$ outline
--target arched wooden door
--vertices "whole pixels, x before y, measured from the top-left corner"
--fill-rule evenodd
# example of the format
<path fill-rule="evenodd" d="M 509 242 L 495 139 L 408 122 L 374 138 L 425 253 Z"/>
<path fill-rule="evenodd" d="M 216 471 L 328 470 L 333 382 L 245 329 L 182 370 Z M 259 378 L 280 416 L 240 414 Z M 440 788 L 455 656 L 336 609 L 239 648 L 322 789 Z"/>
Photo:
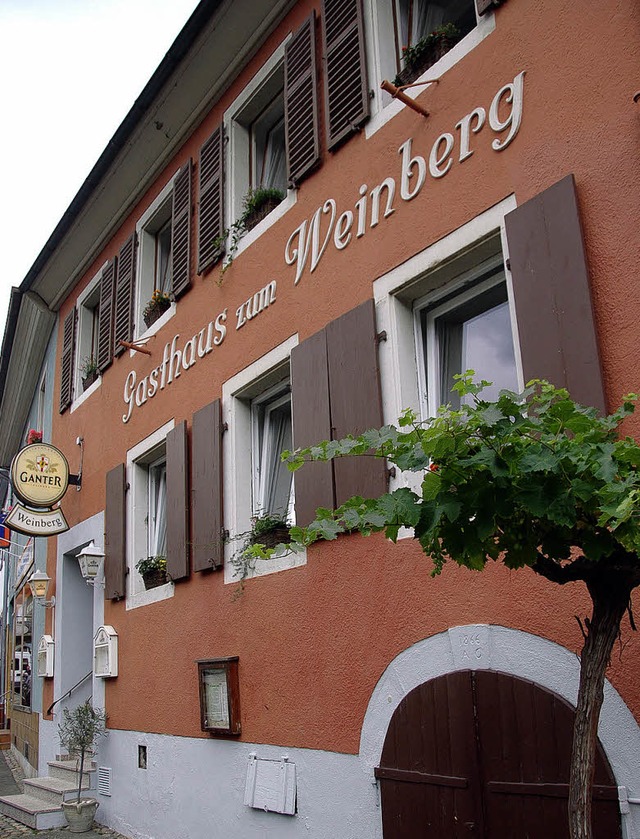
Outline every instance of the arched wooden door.
<path fill-rule="evenodd" d="M 418 686 L 406 696 L 392 716 L 376 777 L 380 780 L 384 839 L 568 839 L 567 795 L 574 711 L 564 700 L 532 683 L 514 677 L 487 671 L 465 671 L 449 674 Z M 594 839 L 618 839 L 621 835 L 617 788 L 603 749 L 598 747 L 593 805 Z"/>

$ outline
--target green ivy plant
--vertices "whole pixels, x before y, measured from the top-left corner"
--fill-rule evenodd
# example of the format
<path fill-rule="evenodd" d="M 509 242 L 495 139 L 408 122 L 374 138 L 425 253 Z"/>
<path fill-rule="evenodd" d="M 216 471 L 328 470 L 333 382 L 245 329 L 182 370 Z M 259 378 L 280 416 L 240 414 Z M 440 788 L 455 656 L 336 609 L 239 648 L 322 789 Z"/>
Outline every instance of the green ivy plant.
<path fill-rule="evenodd" d="M 503 391 L 493 403 L 482 399 L 482 390 L 489 382 L 473 382 L 473 370 L 457 377 L 454 388 L 461 398 L 461 408 L 442 407 L 433 419 L 422 423 L 411 410 L 404 411 L 397 426 L 388 426 L 338 441 L 328 441 L 284 455 L 293 471 L 308 461 L 355 455 L 384 457 L 400 470 L 418 473 L 422 479 L 418 493 L 404 487 L 372 499 L 353 497 L 336 510 L 318 509 L 315 521 L 305 528 L 291 527 L 291 536 L 299 547 L 356 530 L 365 535 L 380 531 L 395 542 L 401 528 L 411 528 L 424 553 L 433 561 L 433 575 L 438 575 L 449 561 L 479 572 L 490 562 L 501 562 L 510 569 L 528 568 L 555 584 L 585 583 L 592 601 L 592 614 L 580 621 L 584 639 L 571 762 L 569 801 L 570 839 L 591 839 L 591 789 L 599 720 L 606 670 L 626 612 L 634 629 L 630 595 L 640 583 L 640 445 L 630 437 L 620 436 L 620 424 L 633 412 L 637 396 L 631 393 L 613 415 L 604 417 L 572 400 L 567 391 L 543 381 L 532 381 L 522 394 Z"/>

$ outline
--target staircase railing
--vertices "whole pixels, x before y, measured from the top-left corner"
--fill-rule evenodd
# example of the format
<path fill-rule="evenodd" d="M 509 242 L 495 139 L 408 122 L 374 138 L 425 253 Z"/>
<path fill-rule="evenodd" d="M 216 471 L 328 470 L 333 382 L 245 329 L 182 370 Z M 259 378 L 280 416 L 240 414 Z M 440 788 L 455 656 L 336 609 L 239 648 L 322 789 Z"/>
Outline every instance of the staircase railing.
<path fill-rule="evenodd" d="M 51 714 L 52 710 L 55 706 L 57 704 L 64 699 L 70 697 L 73 691 L 77 688 L 89 678 L 93 675 L 93 669 L 83 677 L 63 695 L 53 701 L 49 707 L 47 711 L 47 716 Z"/>

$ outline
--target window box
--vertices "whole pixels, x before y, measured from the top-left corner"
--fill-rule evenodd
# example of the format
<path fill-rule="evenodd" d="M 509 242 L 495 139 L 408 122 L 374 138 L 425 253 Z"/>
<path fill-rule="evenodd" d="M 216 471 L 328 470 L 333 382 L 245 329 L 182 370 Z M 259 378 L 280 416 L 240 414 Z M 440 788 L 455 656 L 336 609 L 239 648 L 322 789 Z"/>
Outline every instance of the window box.
<path fill-rule="evenodd" d="M 247 214 L 243 216 L 243 226 L 247 232 L 252 229 L 280 204 L 284 197 L 284 193 L 279 193 L 279 197 L 274 195 L 268 196 L 257 206 L 251 209 Z"/>
<path fill-rule="evenodd" d="M 280 544 L 287 544 L 291 542 L 289 527 L 286 520 L 279 517 L 269 515 L 265 515 L 256 519 L 248 539 L 248 545 L 260 544 L 268 548 L 274 548 Z"/>
<path fill-rule="evenodd" d="M 450 36 L 440 35 L 436 31 L 417 43 L 415 47 L 403 48 L 403 58 L 404 66 L 393 81 L 397 86 L 401 86 L 410 84 L 422 75 L 428 69 L 438 61 L 457 43 L 460 38 L 459 34 Z"/>
<path fill-rule="evenodd" d="M 161 292 L 156 291 L 151 299 L 143 311 L 143 318 L 147 328 L 151 327 L 171 306 L 171 302 L 169 297 Z"/>
<path fill-rule="evenodd" d="M 159 556 L 151 556 L 137 563 L 136 568 L 141 575 L 144 583 L 145 589 L 148 590 L 166 584 L 167 580 L 166 566 L 167 562 L 165 556 L 157 555 Z"/>

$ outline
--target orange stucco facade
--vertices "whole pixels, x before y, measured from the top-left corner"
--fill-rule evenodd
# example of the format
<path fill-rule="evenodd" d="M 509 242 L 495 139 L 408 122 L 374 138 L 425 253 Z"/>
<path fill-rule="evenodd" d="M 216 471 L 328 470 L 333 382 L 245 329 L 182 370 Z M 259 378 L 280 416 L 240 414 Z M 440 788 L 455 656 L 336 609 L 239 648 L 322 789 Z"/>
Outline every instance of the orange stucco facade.
<path fill-rule="evenodd" d="M 363 128 L 333 152 L 323 150 L 321 164 L 298 188 L 295 203 L 235 258 L 222 277 L 219 264 L 202 276 L 195 272 L 196 221 L 192 226 L 191 288 L 177 301 L 175 313 L 146 344 L 152 355 L 123 352 L 103 374 L 100 387 L 72 411 L 54 412 L 53 441 L 63 452 L 75 452 L 77 437 L 84 438 L 82 491 L 69 491 L 61 504 L 71 527 L 105 510 L 105 473 L 126 460 L 126 453 L 166 422 L 186 420 L 189 436 L 195 411 L 222 395 L 222 384 L 295 334 L 300 342 L 372 296 L 373 282 L 512 195 L 518 207 L 567 175 L 574 174 L 585 245 L 606 402 L 610 411 L 640 382 L 637 275 L 640 253 L 637 222 L 640 212 L 640 105 L 634 103 L 640 30 L 640 10 L 635 3 L 556 0 L 532 3 L 509 0 L 494 10 L 495 28 L 416 98 L 430 113 L 428 119 L 405 107 L 373 133 Z M 433 579 L 429 560 L 409 538 L 394 545 L 380 537 L 344 537 L 308 548 L 306 565 L 238 583 L 225 583 L 223 571 L 196 573 L 177 583 L 172 597 L 129 610 L 125 599 L 104 601 L 104 621 L 119 633 L 118 678 L 104 680 L 110 729 L 208 739 L 201 730 L 196 660 L 239 655 L 242 741 L 357 755 L 370 697 L 388 664 L 411 645 L 461 624 L 500 625 L 544 638 L 578 654 L 583 640 L 576 619 L 589 613 L 589 599 L 582 583 L 558 587 L 526 570 L 512 572 L 492 563 L 482 574 L 450 566 Z M 188 159 L 197 160 L 201 146 L 260 67 L 320 3 L 300 2 L 280 20 L 251 59 L 141 196 L 136 195 L 117 230 L 95 254 L 59 310 L 60 325 L 103 264 L 117 253 L 158 193 Z M 356 210 L 362 184 L 370 190 L 391 176 L 397 183 L 392 212 L 371 227 L 368 205 L 365 231 L 339 250 L 331 238 L 312 272 L 308 263 L 296 284 L 296 267 L 285 262 L 286 246 L 295 230 L 331 197 L 339 213 Z M 131 370 L 139 382 L 161 363 L 163 348 L 177 336 L 180 347 L 223 312 L 227 312 L 225 340 L 123 419 L 125 383 Z M 461 161 L 459 121 L 478 107 L 489 110 L 496 93 L 524 72 L 521 124 L 511 142 L 499 151 L 491 146 L 507 134 L 487 124 L 470 136 L 471 154 Z M 428 174 L 420 191 L 408 200 L 400 196 L 403 143 L 411 139 L 411 152 L 428 160 L 435 140 L 446 131 L 454 137 L 450 169 L 439 178 Z M 627 622 L 607 676 L 636 718 L 640 720 L 640 692 L 635 665 L 640 643 Z M 238 329 L 236 310 L 273 279 L 277 284 L 276 301 Z M 56 576 L 56 539 L 50 539 L 47 570 Z M 640 415 L 627 423 L 629 434 L 640 435 Z M 53 685 L 45 681 L 43 708 L 53 700 Z M 57 354 L 63 356 L 63 330 L 59 327 Z M 196 172 L 192 202 L 197 209 L 199 197 Z M 503 96 L 499 106 L 503 119 L 510 109 Z M 330 217 L 323 214 L 320 229 L 323 237 Z M 58 362 L 54 393 L 61 382 Z M 320 104 L 321 137 L 325 108 Z"/>
<path fill-rule="evenodd" d="M 640 22 L 631 4 L 617 3 L 608 15 L 586 3 L 578 16 L 574 3 L 534 4 L 507 3 L 499 12 L 496 30 L 418 99 L 432 112 L 427 120 L 407 108 L 368 140 L 362 132 L 333 154 L 325 154 L 319 171 L 306 181 L 295 206 L 232 265 L 218 283 L 218 269 L 196 277 L 173 318 L 152 342 L 153 363 L 160 347 L 178 333 L 184 341 L 225 308 L 229 312 L 226 342 L 122 424 L 124 380 L 131 369 L 144 376 L 153 364 L 146 356 L 123 354 L 103 378 L 101 389 L 74 414 L 56 417 L 53 437 L 62 450 L 72 450 L 76 436 L 86 439 L 82 493 L 68 495 L 63 508 L 71 524 L 104 508 L 104 472 L 121 460 L 123 453 L 168 419 L 189 419 L 205 400 L 220 394 L 223 382 L 295 332 L 303 339 L 371 295 L 372 281 L 513 192 L 519 204 L 571 171 L 578 185 L 607 400 L 612 410 L 640 378 L 636 349 L 640 302 L 633 292 L 639 246 L 636 227 L 639 200 L 637 162 L 640 115 L 632 100 L 636 41 L 619 34 L 637 32 Z M 199 576 L 181 584 L 172 600 L 127 614 L 123 603 L 106 604 L 105 621 L 119 627 L 121 679 L 108 686 L 107 699 L 112 726 L 149 729 L 193 736 L 199 732 L 193 659 L 238 651 L 261 664 L 259 686 L 242 692 L 248 738 L 349 751 L 356 749 L 359 727 L 370 690 L 394 652 L 421 637 L 462 621 L 497 623 L 523 628 L 578 649 L 581 637 L 572 615 L 587 609 L 583 591 L 560 590 L 526 572 L 515 574 L 496 569 L 484 575 L 450 569 L 438 580 L 429 579 L 429 564 L 414 546 L 353 539 L 312 547 L 306 567 L 250 582 L 241 598 L 216 575 Z M 453 166 L 441 181 L 429 180 L 414 201 L 396 201 L 395 212 L 342 253 L 329 246 L 315 272 L 293 285 L 294 270 L 284 262 L 284 247 L 293 230 L 330 196 L 343 209 L 353 208 L 361 184 L 375 185 L 400 172 L 399 146 L 412 137 L 414 153 L 427 155 L 435 139 L 478 105 L 488 106 L 498 89 L 525 70 L 522 124 L 515 140 L 499 155 L 490 148 L 495 135 L 487 125 L 473 138 L 473 156 Z M 97 255 L 78 287 L 78 292 L 131 233 L 139 216 L 178 167 L 197 151 L 226 108 L 277 44 L 307 17 L 311 4 L 300 4 L 275 30 L 256 57 L 133 209 L 110 243 Z M 240 330 L 234 330 L 235 309 L 273 278 L 277 279 L 277 303 Z M 640 710 L 623 658 L 633 659 L 633 636 L 612 676 L 637 714 Z M 145 697 L 154 685 L 164 695 L 150 719 Z M 310 655 L 315 658 L 322 691 L 303 674 Z M 580 49 L 569 47 L 580 19 Z M 60 310 L 62 320 L 75 299 L 72 295 Z M 631 420 L 628 431 L 638 433 L 638 420 Z"/>

